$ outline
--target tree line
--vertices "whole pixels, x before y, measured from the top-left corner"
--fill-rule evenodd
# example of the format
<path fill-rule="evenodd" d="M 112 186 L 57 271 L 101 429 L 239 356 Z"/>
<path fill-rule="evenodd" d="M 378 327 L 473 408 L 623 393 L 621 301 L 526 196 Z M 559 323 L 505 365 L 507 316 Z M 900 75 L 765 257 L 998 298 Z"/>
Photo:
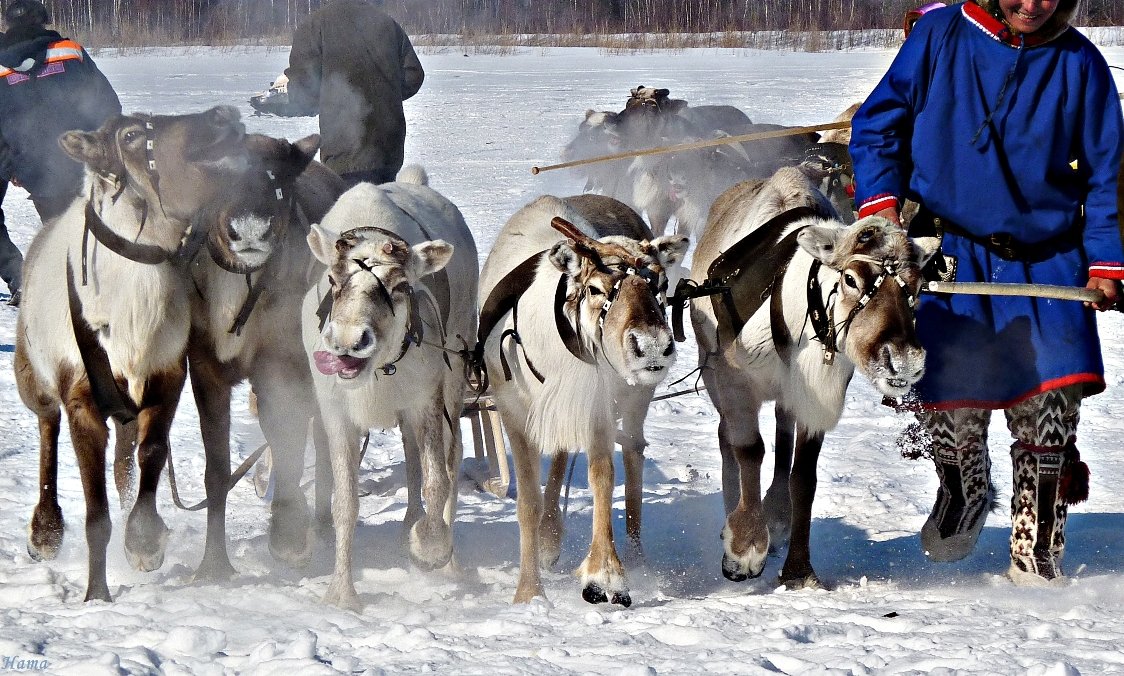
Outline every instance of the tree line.
<path fill-rule="evenodd" d="M 495 35 L 538 34 L 572 35 L 632 33 L 698 33 L 796 30 L 801 31 L 855 30 L 899 27 L 905 12 L 922 4 L 926 0 L 385 0 L 382 6 L 412 34 Z M 257 40 L 286 41 L 293 28 L 304 16 L 332 0 L 73 0 L 44 0 L 59 30 L 83 38 L 95 46 L 186 43 L 203 44 Z M 1124 3 L 1119 0 L 1081 0 L 1074 23 L 1081 26 L 1124 25 Z"/>

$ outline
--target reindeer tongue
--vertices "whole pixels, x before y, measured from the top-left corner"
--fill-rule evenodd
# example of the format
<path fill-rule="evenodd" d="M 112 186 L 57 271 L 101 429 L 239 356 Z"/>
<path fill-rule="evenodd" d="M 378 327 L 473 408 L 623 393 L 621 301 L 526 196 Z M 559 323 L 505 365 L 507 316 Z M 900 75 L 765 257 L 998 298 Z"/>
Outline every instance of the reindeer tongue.
<path fill-rule="evenodd" d="M 324 375 L 334 375 L 338 374 L 342 371 L 357 371 L 368 361 L 364 358 L 360 358 L 347 355 L 335 355 L 327 351 L 315 351 L 313 355 L 317 369 Z"/>

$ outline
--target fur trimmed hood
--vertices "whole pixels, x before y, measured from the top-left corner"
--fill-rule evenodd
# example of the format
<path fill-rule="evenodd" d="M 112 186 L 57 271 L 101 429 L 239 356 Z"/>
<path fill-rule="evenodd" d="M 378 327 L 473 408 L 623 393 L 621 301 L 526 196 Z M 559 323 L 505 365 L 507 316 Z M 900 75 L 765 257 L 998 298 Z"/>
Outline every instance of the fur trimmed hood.
<path fill-rule="evenodd" d="M 1049 41 L 1061 34 L 1070 26 L 1069 22 L 1075 13 L 1078 0 L 1059 0 L 1057 8 L 1053 15 L 1042 28 L 1035 32 L 1035 36 L 1043 41 Z M 1006 26 L 1006 22 L 997 0 L 968 0 L 978 5 Z"/>

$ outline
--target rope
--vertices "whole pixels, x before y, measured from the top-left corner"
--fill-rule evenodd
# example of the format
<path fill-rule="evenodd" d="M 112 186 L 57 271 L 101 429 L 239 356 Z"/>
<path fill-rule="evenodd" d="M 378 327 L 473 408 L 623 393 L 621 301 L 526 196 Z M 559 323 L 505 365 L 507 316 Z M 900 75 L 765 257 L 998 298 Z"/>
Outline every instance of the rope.
<path fill-rule="evenodd" d="M 167 458 L 168 477 L 174 504 L 181 509 L 188 511 L 197 511 L 208 506 L 208 500 L 205 498 L 201 501 L 191 506 L 185 506 L 181 500 L 175 475 L 171 450 L 169 447 Z M 262 443 L 251 455 L 247 457 L 231 475 L 226 492 L 230 492 L 238 482 L 260 458 L 268 447 L 268 443 Z"/>
<path fill-rule="evenodd" d="M 682 151 L 714 146 L 792 136 L 825 130 L 850 128 L 851 121 L 843 121 L 777 130 L 766 131 L 674 145 L 635 151 L 630 151 L 541 167 L 533 166 L 530 173 L 537 175 L 541 172 L 627 158 Z"/>

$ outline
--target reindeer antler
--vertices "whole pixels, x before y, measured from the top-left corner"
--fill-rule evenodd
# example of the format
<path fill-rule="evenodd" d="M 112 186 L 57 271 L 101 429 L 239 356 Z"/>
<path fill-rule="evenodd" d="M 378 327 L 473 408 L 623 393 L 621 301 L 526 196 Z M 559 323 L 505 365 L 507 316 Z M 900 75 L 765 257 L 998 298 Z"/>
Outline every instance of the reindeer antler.
<path fill-rule="evenodd" d="M 604 243 L 590 237 L 578 229 L 574 224 L 559 216 L 554 216 L 550 225 L 572 241 L 576 251 L 580 254 L 594 259 L 596 265 L 601 266 L 601 260 L 607 256 L 616 256 L 633 267 L 642 267 L 641 260 L 619 245 Z"/>

